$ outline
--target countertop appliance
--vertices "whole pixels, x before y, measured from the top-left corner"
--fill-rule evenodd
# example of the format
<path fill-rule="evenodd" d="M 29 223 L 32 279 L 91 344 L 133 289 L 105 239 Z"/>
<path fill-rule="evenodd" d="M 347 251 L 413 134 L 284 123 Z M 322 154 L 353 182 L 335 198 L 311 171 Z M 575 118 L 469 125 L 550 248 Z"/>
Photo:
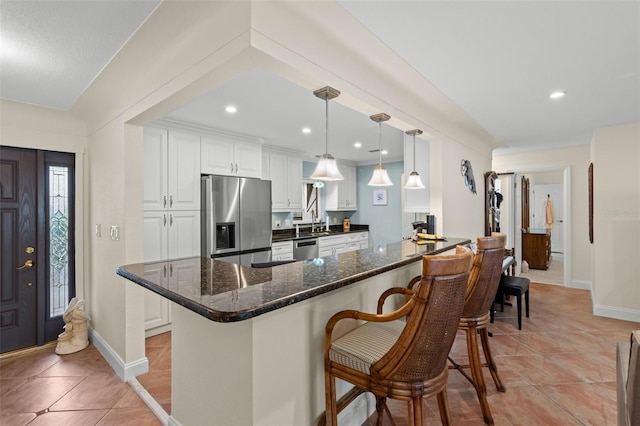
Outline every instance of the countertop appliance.
<path fill-rule="evenodd" d="M 294 241 L 293 246 L 293 255 L 294 259 L 299 260 L 304 260 L 317 258 L 319 254 L 318 238 L 309 238 L 309 239 L 305 239 Z"/>
<path fill-rule="evenodd" d="M 271 262 L 271 181 L 258 179 L 227 176 L 206 175 L 201 177 L 202 210 L 201 215 L 202 235 L 201 246 L 202 256 L 215 258 L 250 267 L 253 263 Z"/>

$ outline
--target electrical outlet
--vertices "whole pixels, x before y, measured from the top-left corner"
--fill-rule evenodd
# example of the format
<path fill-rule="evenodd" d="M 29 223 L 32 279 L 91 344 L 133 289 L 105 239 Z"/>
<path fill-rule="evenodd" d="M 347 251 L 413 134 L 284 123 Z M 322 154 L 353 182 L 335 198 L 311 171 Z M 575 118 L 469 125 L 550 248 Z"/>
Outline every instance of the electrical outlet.
<path fill-rule="evenodd" d="M 276 228 L 280 228 L 281 226 L 281 222 L 280 220 L 276 220 L 275 222 L 275 226 Z"/>

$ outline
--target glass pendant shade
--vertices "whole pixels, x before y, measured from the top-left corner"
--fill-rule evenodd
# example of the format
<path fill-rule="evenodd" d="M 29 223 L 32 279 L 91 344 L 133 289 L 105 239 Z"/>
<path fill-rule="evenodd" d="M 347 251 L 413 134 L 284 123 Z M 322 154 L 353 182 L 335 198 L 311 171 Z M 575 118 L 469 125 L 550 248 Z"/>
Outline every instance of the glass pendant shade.
<path fill-rule="evenodd" d="M 422 182 L 418 172 L 414 171 L 412 171 L 405 185 L 406 190 L 407 189 L 424 189 L 425 187 Z"/>
<path fill-rule="evenodd" d="M 315 180 L 334 181 L 339 180 L 343 180 L 344 178 L 341 174 L 338 169 L 337 164 L 334 158 L 331 154 L 326 153 L 322 155 L 313 173 L 309 178 Z"/>
<path fill-rule="evenodd" d="M 406 183 L 404 187 L 406 189 L 424 189 L 425 187 L 422 182 L 419 174 L 416 170 L 415 163 L 416 165 L 415 142 L 415 138 L 416 134 L 421 134 L 423 133 L 420 129 L 411 130 L 406 132 L 408 134 L 413 136 L 413 170 L 410 174 L 409 178 Z"/>
<path fill-rule="evenodd" d="M 325 100 L 326 107 L 325 112 L 326 123 L 325 130 L 325 153 L 321 156 L 313 173 L 310 177 L 311 179 L 323 181 L 331 181 L 344 180 L 344 178 L 339 171 L 334 157 L 328 153 L 328 139 L 329 125 L 328 108 L 329 100 L 334 98 L 340 95 L 340 91 L 328 86 L 314 91 L 315 96 Z"/>
<path fill-rule="evenodd" d="M 378 164 L 373 171 L 373 175 L 371 179 L 368 184 L 368 186 L 392 186 L 393 184 L 389 177 L 386 169 L 380 164 Z"/>
<path fill-rule="evenodd" d="M 379 126 L 379 163 L 374 169 L 372 177 L 367 186 L 392 186 L 393 184 L 388 175 L 387 171 L 384 167 L 381 162 L 381 156 L 382 152 L 381 145 L 382 122 L 390 119 L 390 116 L 384 113 L 381 113 L 370 116 L 371 120 L 378 122 Z"/>

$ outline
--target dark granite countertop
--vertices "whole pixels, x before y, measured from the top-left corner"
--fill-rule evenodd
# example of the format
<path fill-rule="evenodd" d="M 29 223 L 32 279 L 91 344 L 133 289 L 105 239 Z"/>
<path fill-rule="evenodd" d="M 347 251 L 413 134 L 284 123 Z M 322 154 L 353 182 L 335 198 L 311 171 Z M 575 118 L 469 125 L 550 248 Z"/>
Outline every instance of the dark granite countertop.
<path fill-rule="evenodd" d="M 320 295 L 393 269 L 419 261 L 424 254 L 439 254 L 461 244 L 467 244 L 471 240 L 448 237 L 446 241 L 436 241 L 423 245 L 418 245 L 408 239 L 382 247 L 358 250 L 311 260 L 300 261 L 270 268 L 250 268 L 214 259 L 198 257 L 126 265 L 117 268 L 117 274 L 138 284 L 213 321 L 220 322 L 232 322 L 245 320 Z"/>
<path fill-rule="evenodd" d="M 325 236 L 339 235 L 360 232 L 368 232 L 370 226 L 366 225 L 351 224 L 350 231 L 343 231 L 343 227 L 341 223 L 340 225 L 331 225 L 328 234 L 323 226 L 322 231 L 311 233 L 309 229 L 311 225 L 306 225 L 300 226 L 300 231 L 297 237 L 295 228 L 292 228 L 273 230 L 272 235 L 272 242 L 276 242 L 305 239 L 314 238 Z"/>

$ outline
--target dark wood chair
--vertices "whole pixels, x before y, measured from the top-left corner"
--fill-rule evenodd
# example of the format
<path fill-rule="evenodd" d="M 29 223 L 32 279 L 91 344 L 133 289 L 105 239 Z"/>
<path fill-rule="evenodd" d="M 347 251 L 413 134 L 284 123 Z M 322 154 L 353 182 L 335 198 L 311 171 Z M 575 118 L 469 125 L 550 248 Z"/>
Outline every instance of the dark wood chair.
<path fill-rule="evenodd" d="M 446 392 L 448 374 L 447 357 L 453 343 L 464 304 L 465 292 L 472 260 L 472 253 L 468 248 L 458 247 L 454 256 L 424 256 L 420 284 L 415 290 L 404 288 L 392 288 L 381 294 L 376 315 L 352 310 L 342 311 L 334 315 L 326 325 L 324 360 L 325 367 L 326 423 L 331 426 L 337 425 L 337 415 L 354 397 L 336 401 L 336 378 L 352 383 L 360 391 L 372 392 L 377 400 L 378 425 L 381 421 L 387 398 L 407 401 L 410 425 L 423 425 L 426 421 L 423 410 L 424 398 L 436 395 L 442 423 L 446 425 L 451 424 Z M 363 320 L 367 322 L 332 342 L 332 333 L 336 323 L 345 319 Z M 390 313 L 382 314 L 382 306 L 386 298 L 394 294 L 406 295 L 410 298 L 402 307 Z"/>
<path fill-rule="evenodd" d="M 530 281 L 528 278 L 503 275 L 500 280 L 496 298 L 501 304 L 501 311 L 504 311 L 504 296 L 512 295 L 516 297 L 517 301 L 518 329 L 522 330 L 522 296 L 524 295 L 525 299 L 526 317 L 529 318 L 529 287 Z"/>
<path fill-rule="evenodd" d="M 469 364 L 462 365 L 457 363 L 450 357 L 451 368 L 456 368 L 474 385 L 479 401 L 485 423 L 493 424 L 492 414 L 487 399 L 487 395 L 482 368 L 487 366 L 498 391 L 505 392 L 506 390 L 498 374 L 497 368 L 490 349 L 487 326 L 490 321 L 490 310 L 493 304 L 501 277 L 502 271 L 506 240 L 506 234 L 494 233 L 489 237 L 477 237 L 477 252 L 475 256 L 470 274 L 466 293 L 464 309 L 459 324 L 459 329 L 465 331 Z M 481 362 L 479 347 L 478 336 L 479 334 L 486 363 Z M 466 369 L 470 370 L 472 376 L 468 375 Z"/>

